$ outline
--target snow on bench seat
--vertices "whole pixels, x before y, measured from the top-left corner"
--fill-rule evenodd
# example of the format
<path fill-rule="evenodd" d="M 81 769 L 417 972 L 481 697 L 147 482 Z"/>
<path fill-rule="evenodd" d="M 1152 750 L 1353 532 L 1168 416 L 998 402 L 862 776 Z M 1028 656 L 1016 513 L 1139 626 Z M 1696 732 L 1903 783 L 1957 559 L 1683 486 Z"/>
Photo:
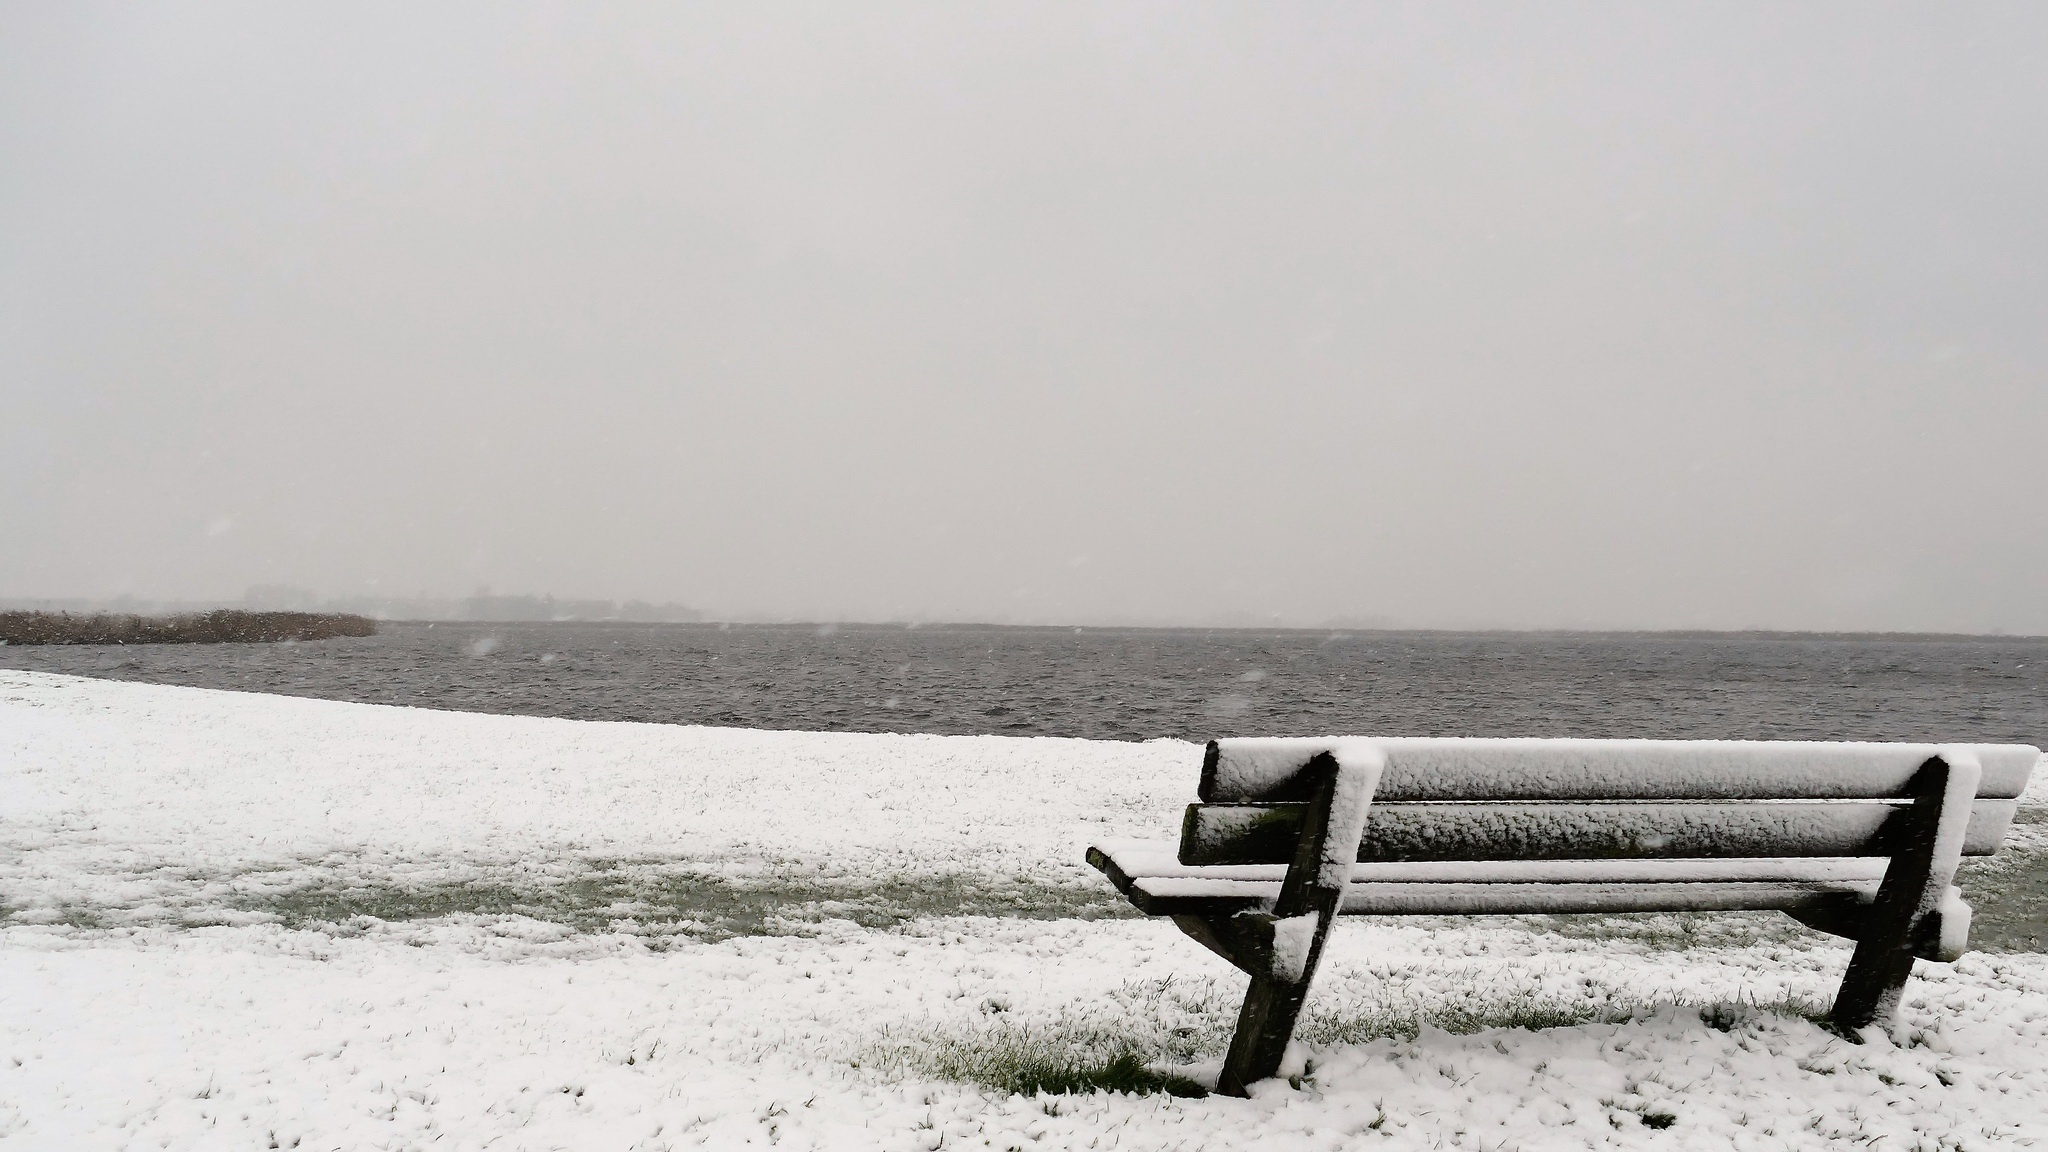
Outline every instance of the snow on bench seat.
<path fill-rule="evenodd" d="M 1339 910 L 1346 915 L 1464 914 L 1487 912 L 1627 912 L 1749 909 L 1794 910 L 1873 901 L 1889 861 L 1878 857 L 1665 859 L 1383 862 L 1354 864 Z M 1190 866 L 1179 862 L 1173 842 L 1116 839 L 1091 847 L 1089 857 L 1141 911 L 1154 915 L 1225 915 L 1273 904 L 1286 874 L 1285 865 Z"/>
<path fill-rule="evenodd" d="M 1426 861 L 1358 863 L 1351 866 L 1350 882 L 1397 881 L 1456 882 L 1700 882 L 1753 880 L 1858 880 L 1882 878 L 1888 861 L 1880 856 L 1809 858 L 1760 858 Z M 1255 882 L 1283 880 L 1287 865 L 1187 865 L 1177 858 L 1177 845 L 1171 841 L 1140 839 L 1104 840 L 1089 849 L 1089 861 L 1102 869 L 1104 861 L 1129 878 L 1221 878 Z"/>
<path fill-rule="evenodd" d="M 1236 738 L 1212 742 L 1205 757 L 1197 797 L 1206 802 L 1257 802 L 1307 799 L 1303 769 L 1317 754 L 1345 745 L 1372 747 L 1386 758 L 1375 794 L 1376 801 L 1437 800 L 1873 799 L 1906 797 L 1911 779 L 1925 762 L 1946 752 L 1968 753 L 1981 764 L 1978 799 L 2013 799 L 2021 794 L 2040 752 L 2026 745 L 1863 742 L 1512 738 L 1328 737 Z"/>

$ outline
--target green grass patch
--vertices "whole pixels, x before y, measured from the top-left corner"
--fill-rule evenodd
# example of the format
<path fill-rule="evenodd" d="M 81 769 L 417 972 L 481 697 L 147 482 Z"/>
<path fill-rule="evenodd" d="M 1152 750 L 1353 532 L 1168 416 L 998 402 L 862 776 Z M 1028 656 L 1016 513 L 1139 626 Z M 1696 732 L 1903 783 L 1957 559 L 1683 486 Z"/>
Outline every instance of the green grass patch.
<path fill-rule="evenodd" d="M 246 891 L 228 899 L 232 909 L 272 914 L 289 927 L 343 925 L 363 916 L 394 923 L 458 915 L 520 916 L 564 925 L 580 932 L 622 931 L 644 936 L 657 945 L 678 938 L 711 942 L 741 936 L 791 934 L 827 920 L 846 920 L 868 928 L 887 928 L 934 916 L 988 916 L 1021 919 L 1104 919 L 1136 916 L 1125 901 L 1107 888 L 1062 886 L 1029 880 L 957 875 L 863 878 L 780 875 L 738 878 L 691 871 L 692 865 L 668 861 L 594 860 L 563 877 L 494 878 L 428 885 L 369 884 L 322 881 L 282 890 Z"/>
<path fill-rule="evenodd" d="M 1019 1017 L 1006 1003 L 984 1002 L 979 1022 L 882 1036 L 855 1063 L 1025 1095 L 1067 1095 L 1102 1091 L 1195 1096 L 1203 1087 L 1185 1071 L 1192 1065 L 1221 1061 L 1235 1023 L 1242 981 L 1168 979 L 1130 982 L 1098 1001 L 1064 1008 L 1051 1017 Z M 1414 1043 L 1432 1031 L 1461 1036 L 1501 1030 L 1539 1031 L 1599 1024 L 1623 1024 L 1659 1012 L 1696 1012 L 1704 1024 L 1727 1032 L 1787 1016 L 1821 1023 L 1828 1006 L 1795 998 L 1767 1003 L 1740 1001 L 1691 1006 L 1589 986 L 1583 998 L 1476 981 L 1449 992 L 1435 980 L 1417 981 L 1405 973 L 1327 972 L 1310 998 L 1295 1039 L 1321 1050 L 1384 1041 Z M 1315 1077 L 1312 1059 L 1304 1079 Z"/>
<path fill-rule="evenodd" d="M 1598 1023 L 1619 1023 L 1633 1018 L 1638 1009 L 1607 1003 L 1576 1002 L 1519 997 L 1501 1001 L 1450 1004 L 1425 1008 L 1383 1007 L 1363 1012 L 1321 1014 L 1305 1023 L 1298 1033 L 1301 1039 L 1318 1044 L 1357 1044 L 1379 1039 L 1416 1039 L 1426 1027 L 1460 1036 L 1500 1028 L 1533 1031 Z"/>

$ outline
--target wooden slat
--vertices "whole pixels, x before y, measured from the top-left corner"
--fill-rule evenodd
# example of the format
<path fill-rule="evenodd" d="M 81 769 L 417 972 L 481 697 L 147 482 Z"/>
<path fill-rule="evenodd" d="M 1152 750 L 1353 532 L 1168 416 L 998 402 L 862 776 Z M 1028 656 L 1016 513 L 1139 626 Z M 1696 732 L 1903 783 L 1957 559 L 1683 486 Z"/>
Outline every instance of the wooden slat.
<path fill-rule="evenodd" d="M 1632 862 L 1652 878 L 1639 881 L 1600 880 L 1577 882 L 1390 880 L 1352 880 L 1340 910 L 1345 914 L 1565 913 L 1706 910 L 1833 910 L 1846 913 L 1869 904 L 1880 886 L 1881 874 L 1857 868 L 1855 862 L 1839 859 L 1805 861 L 1788 865 L 1785 878 L 1755 879 L 1769 861 L 1746 861 L 1727 877 L 1701 871 L 1701 878 L 1657 876 L 1657 870 L 1711 868 L 1712 861 Z M 1088 857 L 1140 911 L 1147 914 L 1213 917 L 1269 907 L 1281 891 L 1280 877 L 1251 879 L 1244 868 L 1190 868 L 1174 865 L 1156 843 L 1121 842 L 1089 848 Z M 1359 865 L 1359 876 L 1384 868 L 1390 873 L 1402 866 Z M 1155 869 L 1173 869 L 1172 875 L 1149 874 Z"/>
<path fill-rule="evenodd" d="M 1779 883 L 1736 882 L 1694 883 L 1581 884 L 1355 883 L 1347 888 L 1340 912 L 1347 915 L 1486 914 L 1555 914 L 1690 911 L 1851 909 L 1868 905 L 1877 892 L 1877 880 L 1855 882 Z M 1226 916 L 1263 906 L 1278 895 L 1277 882 L 1143 878 L 1135 880 L 1127 895 L 1137 910 L 1152 915 Z"/>
<path fill-rule="evenodd" d="M 1848 881 L 1878 883 L 1888 870 L 1886 857 L 1772 857 L 1768 858 L 1711 858 L 1567 860 L 1421 861 L 1359 863 L 1353 864 L 1348 882 L 1473 883 L 1654 883 L 1781 882 L 1802 883 Z M 1104 840 L 1088 849 L 1088 860 L 1126 891 L 1136 879 L 1215 879 L 1277 883 L 1285 877 L 1285 865 L 1184 866 L 1176 857 L 1177 845 L 1168 841 Z"/>
<path fill-rule="evenodd" d="M 1946 749 L 1970 749 L 1982 764 L 1979 798 L 2008 799 L 2019 796 L 2041 753 L 2026 745 L 1771 741 L 1690 741 L 1317 737 L 1224 740 L 1211 743 L 1205 757 L 1198 796 L 1209 802 L 1274 802 L 1306 799 L 1303 769 L 1315 755 L 1345 741 L 1364 741 L 1385 750 L 1388 764 L 1375 794 L 1380 801 L 1559 800 L 1866 799 L 1909 797 L 1909 783 L 1922 765 Z"/>
<path fill-rule="evenodd" d="M 1890 856 L 1902 828 L 1903 806 L 1881 801 L 1748 803 L 1374 803 L 1359 852 L 1360 861 L 1405 861 L 1848 856 Z M 1280 864 L 1293 860 L 1306 804 L 1191 804 L 1184 822 L 1178 859 L 1186 865 Z M 1964 854 L 1985 855 L 1996 852 L 2016 807 L 2013 801 L 1979 800 L 1973 808 Z"/>

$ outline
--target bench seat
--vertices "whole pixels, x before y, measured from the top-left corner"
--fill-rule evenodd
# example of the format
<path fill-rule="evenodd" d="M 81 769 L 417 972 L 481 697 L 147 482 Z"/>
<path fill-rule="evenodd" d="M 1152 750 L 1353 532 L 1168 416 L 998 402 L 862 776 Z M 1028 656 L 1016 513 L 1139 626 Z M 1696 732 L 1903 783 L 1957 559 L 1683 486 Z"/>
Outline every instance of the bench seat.
<path fill-rule="evenodd" d="M 1570 913 L 1828 909 L 1873 903 L 1889 861 L 1878 857 L 1679 859 L 1532 861 L 1426 861 L 1354 864 L 1338 910 L 1347 915 Z M 1179 863 L 1175 842 L 1113 839 L 1089 848 L 1088 858 L 1138 910 L 1150 915 L 1224 916 L 1271 906 L 1278 896 L 1288 867 L 1284 865 L 1198 866 Z"/>

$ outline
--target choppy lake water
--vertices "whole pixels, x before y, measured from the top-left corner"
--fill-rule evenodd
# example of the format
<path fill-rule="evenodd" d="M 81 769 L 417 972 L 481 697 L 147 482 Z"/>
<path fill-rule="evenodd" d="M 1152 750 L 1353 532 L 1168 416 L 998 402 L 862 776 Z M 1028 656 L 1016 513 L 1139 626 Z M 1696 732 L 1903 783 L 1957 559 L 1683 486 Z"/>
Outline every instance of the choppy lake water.
<path fill-rule="evenodd" d="M 2048 743 L 2048 639 L 1935 639 L 1583 634 L 1491 634 L 1070 628 L 611 624 L 384 623 L 375 637 L 293 644 L 0 648 L 0 666 L 142 681 L 483 712 L 786 729 L 1073 736 L 1113 739 L 1292 733 L 1972 740 Z"/>

